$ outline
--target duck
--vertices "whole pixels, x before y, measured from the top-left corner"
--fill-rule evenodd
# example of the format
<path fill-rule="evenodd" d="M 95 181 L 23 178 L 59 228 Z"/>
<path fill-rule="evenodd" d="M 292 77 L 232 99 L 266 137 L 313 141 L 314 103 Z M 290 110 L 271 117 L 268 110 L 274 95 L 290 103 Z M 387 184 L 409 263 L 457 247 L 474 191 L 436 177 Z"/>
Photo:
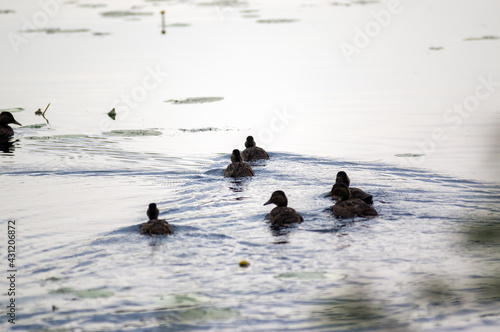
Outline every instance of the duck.
<path fill-rule="evenodd" d="M 335 195 L 339 198 L 337 202 L 333 207 L 333 214 L 338 217 L 344 218 L 365 217 L 374 217 L 378 216 L 377 211 L 369 204 L 358 198 L 353 198 L 349 189 L 350 189 L 346 184 L 342 183 L 337 183 L 333 186 L 332 191 L 333 195 Z"/>
<path fill-rule="evenodd" d="M 280 190 L 273 192 L 270 199 L 263 206 L 273 203 L 277 205 L 276 207 L 271 210 L 269 217 L 272 226 L 275 227 L 288 226 L 294 223 L 302 223 L 304 220 L 302 216 L 294 209 L 288 206 L 288 200 L 284 192 Z"/>
<path fill-rule="evenodd" d="M 235 178 L 242 177 L 255 176 L 254 172 L 251 167 L 247 163 L 243 162 L 240 151 L 236 149 L 232 151 L 231 160 L 232 163 L 228 165 L 224 173 L 224 177 L 231 177 Z"/>
<path fill-rule="evenodd" d="M 352 198 L 356 198 L 360 199 L 366 203 L 369 204 L 373 204 L 373 199 L 372 195 L 366 193 L 362 190 L 358 188 L 352 187 L 350 187 L 350 180 L 347 174 L 343 171 L 339 171 L 336 176 L 336 181 L 332 188 L 332 190 L 324 197 L 331 197 L 335 200 L 339 200 L 338 196 L 334 195 L 333 190 L 334 189 L 336 184 L 344 183 L 349 189 Z"/>
<path fill-rule="evenodd" d="M 20 123 L 14 119 L 14 116 L 9 112 L 5 111 L 1 113 L 0 114 L 0 141 L 7 141 L 10 137 L 14 135 L 14 131 L 13 130 L 9 125 L 10 124 L 16 124 L 21 126 L 21 123 Z"/>
<path fill-rule="evenodd" d="M 257 147 L 254 139 L 252 136 L 248 136 L 246 140 L 245 145 L 246 149 L 242 151 L 242 157 L 244 161 L 253 161 L 263 159 L 268 160 L 269 156 L 265 150 L 259 147 Z"/>
<path fill-rule="evenodd" d="M 146 212 L 149 219 L 149 221 L 145 223 L 141 226 L 140 233 L 143 235 L 148 235 L 152 236 L 161 235 L 169 235 L 174 233 L 174 229 L 166 220 L 162 219 L 158 219 L 159 214 L 159 210 L 155 203 L 150 203 Z"/>

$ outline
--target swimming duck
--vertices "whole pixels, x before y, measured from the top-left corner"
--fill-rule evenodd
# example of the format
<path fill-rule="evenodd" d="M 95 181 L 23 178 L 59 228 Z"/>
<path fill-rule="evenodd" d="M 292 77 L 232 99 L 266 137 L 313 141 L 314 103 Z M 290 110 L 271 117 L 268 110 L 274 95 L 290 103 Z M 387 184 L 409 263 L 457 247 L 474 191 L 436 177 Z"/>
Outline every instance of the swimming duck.
<path fill-rule="evenodd" d="M 350 180 L 346 173 L 347 172 L 341 171 L 339 172 L 338 172 L 336 177 L 336 181 L 330 193 L 329 193 L 324 197 L 331 197 L 335 200 L 339 201 L 339 197 L 333 194 L 333 189 L 335 188 L 335 184 L 339 184 L 342 183 L 346 185 L 349 189 L 352 198 L 356 198 L 360 199 L 366 203 L 369 204 L 373 204 L 373 199 L 372 195 L 366 193 L 362 190 L 358 188 L 352 187 L 350 187 Z"/>
<path fill-rule="evenodd" d="M 270 213 L 269 218 L 272 226 L 277 227 L 284 226 L 288 226 L 293 223 L 300 223 L 304 221 L 303 217 L 297 212 L 293 208 L 287 207 L 288 201 L 286 195 L 282 190 L 273 192 L 271 198 L 263 205 L 267 205 L 273 203 L 277 205 Z"/>
<path fill-rule="evenodd" d="M 232 153 L 231 160 L 232 164 L 228 165 L 224 173 L 224 177 L 232 177 L 236 178 L 239 177 L 254 176 L 254 172 L 251 167 L 247 163 L 243 162 L 240 151 L 236 148 Z"/>
<path fill-rule="evenodd" d="M 140 233 L 149 235 L 153 236 L 160 235 L 169 235 L 174 233 L 173 227 L 164 219 L 158 219 L 159 214 L 159 210 L 155 203 L 150 203 L 147 211 L 147 215 L 149 219 L 149 221 L 143 224 L 141 227 Z"/>
<path fill-rule="evenodd" d="M 15 120 L 13 116 L 10 112 L 5 111 L 1 113 L 0 114 L 0 141 L 7 141 L 10 137 L 14 135 L 14 131 L 13 130 L 8 124 L 16 124 L 22 126 L 19 122 Z"/>
<path fill-rule="evenodd" d="M 333 215 L 344 218 L 354 218 L 355 216 L 364 217 L 373 217 L 378 216 L 377 211 L 373 207 L 362 200 L 358 198 L 352 198 L 351 194 L 350 189 L 346 184 L 342 183 L 337 183 L 333 186 L 332 190 L 332 194 L 340 198 L 333 207 Z"/>
<path fill-rule="evenodd" d="M 257 147 L 254 139 L 252 136 L 248 136 L 246 140 L 245 145 L 246 149 L 242 152 L 242 157 L 244 161 L 253 161 L 261 159 L 265 159 L 268 160 L 269 156 L 265 150 L 259 147 Z"/>

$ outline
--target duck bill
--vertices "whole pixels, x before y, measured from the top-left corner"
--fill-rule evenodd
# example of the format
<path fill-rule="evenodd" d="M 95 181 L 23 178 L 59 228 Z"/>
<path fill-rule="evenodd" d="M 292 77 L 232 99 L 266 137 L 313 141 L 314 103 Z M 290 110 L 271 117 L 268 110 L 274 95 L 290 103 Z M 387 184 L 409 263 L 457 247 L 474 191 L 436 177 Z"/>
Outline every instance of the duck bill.
<path fill-rule="evenodd" d="M 21 126 L 23 125 L 17 121 L 13 120 L 15 121 L 11 123 L 16 124 L 18 125 Z"/>
<path fill-rule="evenodd" d="M 263 204 L 264 206 L 272 203 L 271 200 L 272 199 L 269 200 L 265 203 Z"/>
<path fill-rule="evenodd" d="M 325 198 L 328 197 L 333 197 L 333 192 L 329 192 L 328 194 L 324 196 Z"/>

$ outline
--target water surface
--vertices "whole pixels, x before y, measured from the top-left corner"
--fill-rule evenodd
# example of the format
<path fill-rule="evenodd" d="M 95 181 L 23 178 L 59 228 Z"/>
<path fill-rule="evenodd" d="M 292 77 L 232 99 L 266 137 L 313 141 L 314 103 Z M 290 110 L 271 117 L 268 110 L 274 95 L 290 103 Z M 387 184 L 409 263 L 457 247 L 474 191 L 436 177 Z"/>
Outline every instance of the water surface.
<path fill-rule="evenodd" d="M 37 1 L 5 1 L 1 9 L 3 34 L 16 33 L 27 41 L 16 46 L 2 39 L 1 109 L 11 111 L 24 126 L 15 128 L 15 138 L 0 156 L 2 249 L 9 219 L 17 221 L 18 307 L 16 326 L 2 319 L 1 329 L 42 331 L 189 330 L 246 331 L 294 330 L 339 331 L 403 330 L 408 331 L 497 331 L 499 291 L 498 221 L 500 213 L 498 110 L 499 95 L 496 90 L 455 127 L 443 114 L 475 92 L 482 78 L 500 81 L 499 40 L 487 36 L 500 36 L 497 1 L 484 1 L 473 7 L 465 1 L 436 1 L 402 2 L 403 11 L 349 63 L 338 44 L 353 41 L 355 32 L 373 19 L 372 12 L 387 9 L 387 2 L 331 2 L 275 1 L 259 4 L 237 1 L 190 2 L 129 0 L 101 3 L 67 2 L 43 26 L 23 26 L 24 18 L 30 20 L 42 10 Z M 353 184 L 372 194 L 380 217 L 372 219 L 339 220 L 331 215 L 332 201 L 323 197 L 329 191 L 339 169 L 348 172 Z M 224 179 L 223 174 L 233 148 L 242 148 L 248 134 L 269 152 L 272 159 L 254 164 L 256 176 L 250 179 Z M 278 231 L 271 229 L 266 217 L 272 207 L 263 205 L 274 190 L 285 190 L 290 205 L 303 215 L 305 223 Z M 156 202 L 163 217 L 175 226 L 175 235 L 162 239 L 138 235 L 150 202 Z M 166 10 L 167 34 L 161 34 L 160 10 Z M 33 113 L 51 103 L 44 118 Z M 436 128 L 445 136 L 433 143 Z M 251 262 L 248 268 L 239 267 L 240 260 Z M 117 114 L 114 120 L 106 115 L 114 108 Z M 8 300 L 3 291 L 0 303 L 4 307 Z"/>

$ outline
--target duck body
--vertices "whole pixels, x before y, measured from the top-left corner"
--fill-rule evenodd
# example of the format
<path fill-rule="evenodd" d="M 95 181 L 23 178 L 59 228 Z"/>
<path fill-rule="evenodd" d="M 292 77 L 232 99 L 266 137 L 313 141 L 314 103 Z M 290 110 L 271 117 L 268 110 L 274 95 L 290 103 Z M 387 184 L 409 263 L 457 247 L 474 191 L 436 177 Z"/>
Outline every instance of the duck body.
<path fill-rule="evenodd" d="M 21 125 L 19 122 L 14 119 L 13 115 L 9 112 L 3 111 L 5 112 L 0 113 L 0 141 L 7 141 L 10 137 L 14 135 L 14 130 L 8 125 L 10 124 L 14 124 Z"/>
<path fill-rule="evenodd" d="M 268 160 L 269 156 L 265 150 L 259 147 L 257 147 L 253 137 L 252 136 L 248 136 L 246 141 L 245 144 L 246 149 L 241 153 L 244 161 L 253 161 L 263 159 Z"/>
<path fill-rule="evenodd" d="M 367 204 L 373 204 L 373 196 L 364 192 L 364 191 L 358 188 L 353 187 L 349 187 L 350 194 L 352 198 L 360 199 L 361 200 Z M 331 194 L 331 192 L 324 197 L 332 197 L 334 200 L 339 201 L 340 197 L 336 195 Z"/>
<path fill-rule="evenodd" d="M 265 150 L 259 147 L 255 146 L 254 147 L 250 147 L 245 149 L 242 153 L 243 160 L 248 161 L 252 161 L 264 159 L 264 160 L 268 160 L 269 156 Z"/>
<path fill-rule="evenodd" d="M 300 223 L 304 221 L 303 217 L 294 209 L 290 207 L 287 207 L 288 201 L 286 196 L 283 191 L 275 191 L 270 198 L 264 205 L 267 205 L 273 203 L 277 205 L 270 213 L 269 217 L 272 227 L 279 227 L 288 226 L 295 223 Z"/>
<path fill-rule="evenodd" d="M 349 189 L 351 198 L 355 198 L 359 199 L 368 204 L 373 204 L 373 196 L 364 192 L 363 190 L 354 187 L 350 187 L 350 179 L 344 171 L 337 172 L 336 181 L 332 188 L 331 192 L 324 197 L 331 197 L 338 202 L 341 198 L 333 193 L 336 184 L 344 183 Z"/>
<path fill-rule="evenodd" d="M 333 185 L 332 192 L 340 198 L 333 207 L 333 214 L 338 217 L 344 218 L 365 217 L 373 217 L 378 216 L 377 211 L 369 204 L 362 200 L 358 198 L 352 198 L 348 186 L 342 183 Z"/>
<path fill-rule="evenodd" d="M 153 219 L 155 220 L 150 220 L 142 225 L 140 231 L 141 234 L 144 235 L 156 236 L 157 235 L 169 235 L 174 233 L 173 227 L 167 222 L 163 219 Z"/>
<path fill-rule="evenodd" d="M 242 160 L 241 154 L 239 150 L 235 149 L 232 154 L 231 159 L 232 163 L 228 165 L 224 173 L 224 177 L 231 177 L 235 178 L 242 177 L 255 176 L 254 172 L 250 166 Z"/>
<path fill-rule="evenodd" d="M 271 224 L 275 227 L 279 227 L 288 226 L 295 223 L 300 223 L 304 221 L 302 216 L 294 209 L 289 207 L 275 207 L 270 213 L 269 217 Z"/>
<path fill-rule="evenodd" d="M 144 235 L 156 236 L 157 235 L 169 235 L 174 233 L 174 229 L 166 220 L 162 219 L 158 219 L 159 214 L 159 210 L 155 203 L 150 203 L 147 212 L 147 216 L 149 217 L 149 221 L 145 223 L 141 226 L 140 233 Z"/>

